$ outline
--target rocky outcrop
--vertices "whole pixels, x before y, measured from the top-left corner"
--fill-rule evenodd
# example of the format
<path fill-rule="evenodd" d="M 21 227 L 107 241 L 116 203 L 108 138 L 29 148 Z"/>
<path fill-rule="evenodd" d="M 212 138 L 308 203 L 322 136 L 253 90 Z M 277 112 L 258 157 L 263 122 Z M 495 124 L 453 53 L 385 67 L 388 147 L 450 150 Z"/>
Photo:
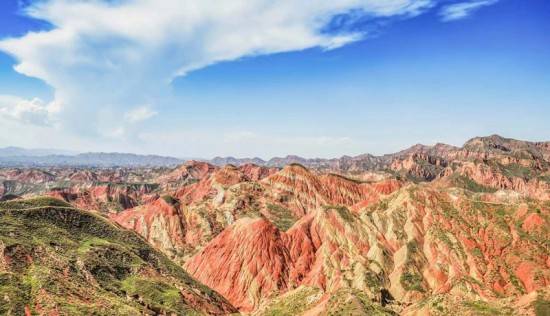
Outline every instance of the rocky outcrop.
<path fill-rule="evenodd" d="M 217 168 L 205 162 L 195 161 L 188 161 L 174 170 L 166 174 L 160 176 L 155 180 L 166 190 L 174 189 L 185 185 L 193 183 L 200 180 L 204 178 L 213 172 Z"/>
<path fill-rule="evenodd" d="M 248 312 L 253 310 L 260 304 L 261 300 L 278 291 L 285 291 L 288 287 L 288 277 L 290 266 L 290 256 L 280 232 L 274 225 L 263 219 L 255 219 L 247 218 L 239 221 L 227 228 L 215 238 L 199 253 L 190 259 L 184 266 L 186 270 L 196 278 L 208 286 L 215 288 L 241 311 Z"/>
<path fill-rule="evenodd" d="M 94 210 L 106 213 L 116 213 L 139 205 L 157 197 L 154 192 L 158 186 L 151 184 L 128 184 L 106 183 L 108 184 L 75 185 L 69 188 L 55 188 L 46 193 L 54 197 L 59 198 L 71 203 L 80 208 L 88 210 Z"/>
<path fill-rule="evenodd" d="M 300 165 L 294 164 L 284 168 L 279 172 L 263 180 L 262 183 L 266 188 L 267 193 L 273 201 L 276 201 L 293 211 L 294 215 L 298 218 L 302 217 L 310 211 L 318 208 L 324 205 L 341 205 L 352 206 L 359 203 L 366 204 L 377 200 L 381 194 L 389 194 L 399 187 L 400 183 L 394 180 L 387 181 L 383 181 L 376 183 L 365 183 L 335 174 L 316 175 L 311 171 Z"/>
<path fill-rule="evenodd" d="M 168 196 L 164 196 L 148 204 L 142 205 L 111 216 L 111 218 L 124 227 L 135 231 L 141 235 L 151 244 L 162 251 L 170 257 L 175 258 L 186 250 L 186 240 L 187 226 L 183 214 L 182 214 L 177 201 L 173 200 Z"/>

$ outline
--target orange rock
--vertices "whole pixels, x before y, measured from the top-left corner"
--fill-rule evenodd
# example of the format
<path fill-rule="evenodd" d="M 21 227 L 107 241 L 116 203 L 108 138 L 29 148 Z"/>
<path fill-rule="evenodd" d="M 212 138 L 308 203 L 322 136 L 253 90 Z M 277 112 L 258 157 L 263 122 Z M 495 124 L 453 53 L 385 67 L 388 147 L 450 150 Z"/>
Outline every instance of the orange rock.
<path fill-rule="evenodd" d="M 543 226 L 544 224 L 544 220 L 542 217 L 535 213 L 531 213 L 531 214 L 527 216 L 522 225 L 522 229 L 526 231 L 530 231 L 535 230 Z"/>

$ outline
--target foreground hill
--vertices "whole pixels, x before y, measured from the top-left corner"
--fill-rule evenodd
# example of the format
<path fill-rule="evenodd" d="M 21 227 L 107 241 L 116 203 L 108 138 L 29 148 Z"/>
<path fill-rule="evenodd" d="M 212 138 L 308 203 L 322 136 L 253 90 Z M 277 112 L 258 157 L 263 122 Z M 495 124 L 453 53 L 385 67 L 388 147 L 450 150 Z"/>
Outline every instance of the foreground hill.
<path fill-rule="evenodd" d="M 96 215 L 76 209 L 61 201 L 49 197 L 0 203 L 0 315 L 115 315 L 171 314 L 180 315 L 201 314 L 222 315 L 236 311 L 228 302 L 215 292 L 194 280 L 184 271 L 148 245 L 134 233 L 124 230 Z"/>

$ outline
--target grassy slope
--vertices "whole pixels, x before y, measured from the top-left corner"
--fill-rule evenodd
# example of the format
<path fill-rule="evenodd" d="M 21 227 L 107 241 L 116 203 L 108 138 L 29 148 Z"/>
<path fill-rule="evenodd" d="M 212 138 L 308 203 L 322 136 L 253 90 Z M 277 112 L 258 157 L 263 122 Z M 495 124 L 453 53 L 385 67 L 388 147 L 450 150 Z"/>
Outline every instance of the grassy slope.
<path fill-rule="evenodd" d="M 27 307 L 33 314 L 46 311 L 57 311 L 63 315 L 111 315 L 115 314 L 138 315 L 145 313 L 174 313 L 178 315 L 223 313 L 234 310 L 220 295 L 192 279 L 186 272 L 148 245 L 135 233 L 121 229 L 97 215 L 72 208 L 64 202 L 49 198 L 39 198 L 31 200 L 0 202 L 0 315 L 22 315 Z"/>

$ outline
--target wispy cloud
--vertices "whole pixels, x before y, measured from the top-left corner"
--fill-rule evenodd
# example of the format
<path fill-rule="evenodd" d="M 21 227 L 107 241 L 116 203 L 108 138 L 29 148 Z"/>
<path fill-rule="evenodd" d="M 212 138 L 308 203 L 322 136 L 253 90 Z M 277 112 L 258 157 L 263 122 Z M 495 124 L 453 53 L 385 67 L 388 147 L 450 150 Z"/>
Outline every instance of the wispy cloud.
<path fill-rule="evenodd" d="M 469 1 L 457 3 L 445 6 L 441 9 L 440 14 L 442 21 L 453 21 L 465 18 L 481 8 L 492 5 L 498 2 L 498 0 L 472 0 L 474 1 Z"/>
<path fill-rule="evenodd" d="M 154 111 L 147 105 L 143 106 L 137 107 L 125 113 L 124 117 L 127 122 L 131 123 L 136 123 L 144 121 L 157 115 L 159 113 L 155 111 Z"/>
<path fill-rule="evenodd" d="M 399 16 L 414 16 L 430 8 L 436 0 L 294 0 L 290 1 L 252 0 L 216 1 L 194 0 L 140 0 L 136 1 L 82 0 L 37 0 L 24 10 L 27 15 L 47 22 L 53 26 L 52 30 L 29 33 L 22 37 L 0 40 L 0 50 L 12 55 L 18 61 L 15 70 L 22 74 L 41 79 L 55 89 L 55 103 L 60 109 L 55 115 L 62 127 L 83 135 L 104 135 L 105 128 L 101 122 L 117 122 L 122 117 L 137 124 L 154 115 L 154 111 L 145 109 L 132 109 L 137 104 L 147 104 L 169 95 L 169 84 L 174 78 L 219 62 L 235 60 L 242 57 L 294 51 L 315 47 L 334 49 L 363 38 L 365 34 L 359 30 L 327 32 L 323 28 L 336 16 L 355 11 L 371 19 Z M 24 111 L 5 110 L 15 117 L 22 117 L 22 113 L 45 112 L 44 105 L 33 106 L 27 105 Z M 115 134 L 121 134 L 122 127 L 117 127 Z"/>

